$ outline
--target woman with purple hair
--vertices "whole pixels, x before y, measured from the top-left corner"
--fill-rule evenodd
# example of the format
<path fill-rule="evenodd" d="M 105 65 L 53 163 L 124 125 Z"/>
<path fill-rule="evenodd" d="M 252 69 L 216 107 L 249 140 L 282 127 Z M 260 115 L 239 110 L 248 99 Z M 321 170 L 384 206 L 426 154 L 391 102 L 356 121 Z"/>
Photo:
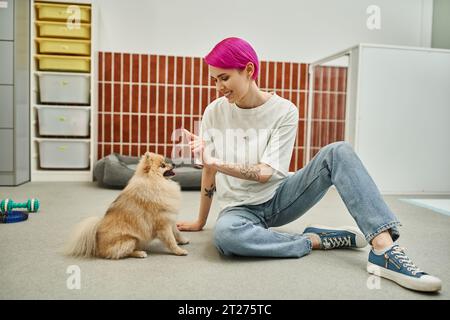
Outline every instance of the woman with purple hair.
<path fill-rule="evenodd" d="M 177 227 L 183 231 L 200 231 L 206 223 L 214 192 L 216 192 L 220 211 L 214 231 L 214 243 L 221 254 L 228 255 L 265 257 L 298 258 L 308 254 L 314 249 L 360 248 L 371 245 L 367 267 L 368 272 L 390 279 L 407 288 L 420 291 L 437 291 L 441 289 L 441 280 L 428 274 L 418 268 L 397 244 L 399 221 L 383 200 L 377 187 L 359 158 L 349 143 L 341 141 L 324 146 L 305 167 L 289 176 L 288 171 L 298 127 L 298 109 L 293 103 L 272 92 L 261 91 L 256 82 L 259 70 L 258 56 L 250 44 L 243 39 L 232 37 L 220 41 L 204 59 L 209 66 L 209 72 L 222 96 L 207 106 L 203 115 L 199 137 L 185 130 L 193 153 L 197 155 L 203 164 L 201 187 L 202 191 L 198 219 L 193 222 L 178 222 Z M 276 231 L 269 228 L 284 225 L 301 217 L 323 197 L 331 185 L 335 186 L 344 203 L 358 226 L 331 227 L 314 225 L 308 226 L 302 233 L 290 234 Z"/>

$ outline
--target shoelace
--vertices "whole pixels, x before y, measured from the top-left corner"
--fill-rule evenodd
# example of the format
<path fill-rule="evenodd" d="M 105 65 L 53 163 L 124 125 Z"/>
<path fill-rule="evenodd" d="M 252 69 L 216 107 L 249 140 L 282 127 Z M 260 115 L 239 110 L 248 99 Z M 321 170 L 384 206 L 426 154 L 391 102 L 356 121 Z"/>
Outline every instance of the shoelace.
<path fill-rule="evenodd" d="M 406 269 L 414 275 L 415 275 L 422 272 L 424 272 L 418 268 L 405 253 L 405 248 L 402 248 L 397 246 L 393 248 L 392 253 L 397 261 L 403 265 Z"/>
<path fill-rule="evenodd" d="M 338 247 L 344 247 L 351 246 L 351 237 L 349 236 L 339 236 L 337 237 L 330 237 L 326 238 L 322 241 L 323 243 L 323 245 L 326 249 L 330 249 Z"/>

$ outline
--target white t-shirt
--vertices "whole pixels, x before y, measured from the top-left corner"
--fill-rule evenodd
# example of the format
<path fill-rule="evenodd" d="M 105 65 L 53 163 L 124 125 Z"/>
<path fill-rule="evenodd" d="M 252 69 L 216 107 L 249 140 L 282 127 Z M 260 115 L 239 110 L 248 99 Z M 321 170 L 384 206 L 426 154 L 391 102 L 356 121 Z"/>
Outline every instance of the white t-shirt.
<path fill-rule="evenodd" d="M 296 138 L 298 125 L 298 109 L 293 103 L 277 95 L 273 94 L 265 104 L 249 109 L 240 108 L 235 104 L 230 104 L 225 97 L 218 98 L 207 106 L 203 115 L 200 128 L 200 135 L 206 143 L 206 152 L 227 163 L 242 164 L 252 164 L 265 163 L 275 169 L 270 179 L 265 183 L 237 178 L 218 172 L 216 176 L 216 197 L 221 211 L 226 207 L 250 204 L 259 204 L 265 202 L 273 197 L 278 186 L 287 177 L 294 144 Z"/>

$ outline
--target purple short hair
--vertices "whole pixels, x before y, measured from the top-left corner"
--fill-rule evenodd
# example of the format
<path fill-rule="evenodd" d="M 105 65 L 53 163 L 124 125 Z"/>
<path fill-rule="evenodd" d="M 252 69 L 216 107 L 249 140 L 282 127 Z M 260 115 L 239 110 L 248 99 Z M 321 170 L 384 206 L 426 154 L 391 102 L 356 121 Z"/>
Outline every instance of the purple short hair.
<path fill-rule="evenodd" d="M 226 69 L 237 69 L 244 70 L 248 62 L 252 62 L 254 66 L 254 73 L 252 78 L 256 80 L 259 70 L 259 62 L 257 54 L 251 45 L 246 41 L 242 39 L 234 37 L 230 37 L 221 41 L 206 55 L 204 59 L 208 65 L 219 68 Z"/>

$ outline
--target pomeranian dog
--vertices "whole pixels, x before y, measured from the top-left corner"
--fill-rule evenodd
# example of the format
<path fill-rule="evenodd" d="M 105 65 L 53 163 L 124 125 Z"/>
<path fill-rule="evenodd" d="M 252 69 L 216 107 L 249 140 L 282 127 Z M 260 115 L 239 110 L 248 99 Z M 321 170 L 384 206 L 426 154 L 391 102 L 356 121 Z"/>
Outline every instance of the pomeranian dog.
<path fill-rule="evenodd" d="M 84 220 L 76 227 L 70 240 L 65 250 L 65 255 L 80 257 L 97 257 L 109 259 L 118 259 L 127 257 L 144 258 L 148 255 L 144 250 L 152 239 L 158 238 L 176 255 L 187 255 L 187 251 L 179 247 L 178 244 L 187 244 L 188 240 L 183 238 L 176 226 L 176 215 L 179 211 L 181 202 L 181 193 L 179 184 L 169 179 L 174 175 L 172 166 L 165 162 L 165 158 L 158 154 L 147 152 L 140 160 L 135 173 L 124 189 L 110 206 L 103 217 L 91 217 Z"/>

